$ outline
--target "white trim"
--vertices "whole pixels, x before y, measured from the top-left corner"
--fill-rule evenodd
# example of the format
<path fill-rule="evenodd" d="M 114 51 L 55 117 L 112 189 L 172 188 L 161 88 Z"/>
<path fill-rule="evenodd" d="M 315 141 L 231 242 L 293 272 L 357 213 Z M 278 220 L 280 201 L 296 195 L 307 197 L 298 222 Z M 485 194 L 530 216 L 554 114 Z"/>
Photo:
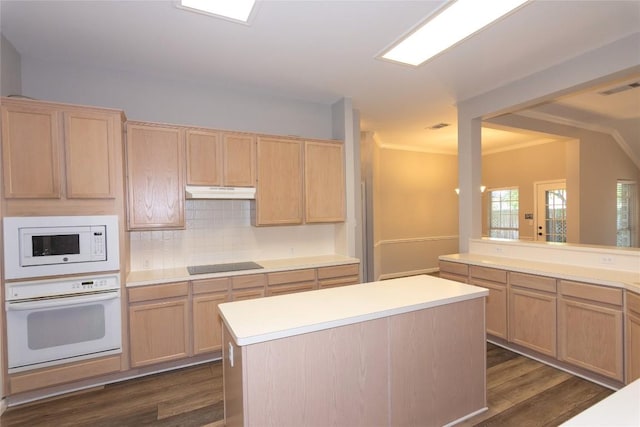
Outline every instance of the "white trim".
<path fill-rule="evenodd" d="M 469 419 L 486 411 L 490 408 L 484 407 L 480 409 L 471 413 L 451 422 L 451 423 L 446 424 L 442 427 L 448 427 L 453 426 L 459 423 Z"/>
<path fill-rule="evenodd" d="M 450 236 L 429 236 L 409 238 L 389 239 L 381 240 L 377 241 L 374 245 L 375 248 L 385 245 L 395 244 L 410 243 L 433 241 L 456 240 L 460 237 L 457 235 L 452 235 Z"/>

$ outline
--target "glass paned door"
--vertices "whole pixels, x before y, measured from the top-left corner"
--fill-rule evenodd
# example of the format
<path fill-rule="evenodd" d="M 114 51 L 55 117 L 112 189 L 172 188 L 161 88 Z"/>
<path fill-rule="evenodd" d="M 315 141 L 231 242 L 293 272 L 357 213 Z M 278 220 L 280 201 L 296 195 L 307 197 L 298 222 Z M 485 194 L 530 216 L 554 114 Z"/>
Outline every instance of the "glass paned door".
<path fill-rule="evenodd" d="M 567 216 L 566 212 L 567 204 L 566 183 L 563 181 L 543 183 L 536 183 L 537 210 L 536 231 L 536 240 L 551 242 L 567 242 Z"/>

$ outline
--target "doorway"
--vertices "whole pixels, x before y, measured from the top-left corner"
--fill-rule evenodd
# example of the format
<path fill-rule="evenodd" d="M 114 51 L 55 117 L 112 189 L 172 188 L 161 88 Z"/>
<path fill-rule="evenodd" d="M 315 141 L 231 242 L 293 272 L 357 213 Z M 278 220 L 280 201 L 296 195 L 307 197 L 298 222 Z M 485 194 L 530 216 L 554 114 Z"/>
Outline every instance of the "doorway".
<path fill-rule="evenodd" d="M 567 242 L 567 203 L 566 180 L 559 180 L 557 181 L 546 181 L 534 183 L 534 187 L 536 216 L 536 226 L 535 240 L 539 241 L 554 242 Z"/>

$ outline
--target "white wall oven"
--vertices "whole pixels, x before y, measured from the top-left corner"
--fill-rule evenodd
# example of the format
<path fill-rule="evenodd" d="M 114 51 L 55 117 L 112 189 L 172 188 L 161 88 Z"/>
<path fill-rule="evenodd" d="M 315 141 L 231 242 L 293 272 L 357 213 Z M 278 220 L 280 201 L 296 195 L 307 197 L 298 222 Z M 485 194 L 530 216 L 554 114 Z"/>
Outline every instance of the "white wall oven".
<path fill-rule="evenodd" d="M 20 279 L 59 275 L 78 274 L 102 271 L 114 271 L 119 269 L 118 217 L 113 215 L 103 215 L 99 216 L 58 216 L 36 217 L 5 217 L 4 223 L 5 279 Z"/>
<path fill-rule="evenodd" d="M 121 321 L 120 288 L 118 274 L 80 277 L 69 279 L 6 283 L 7 348 L 9 373 L 13 373 L 91 358 L 121 353 Z"/>

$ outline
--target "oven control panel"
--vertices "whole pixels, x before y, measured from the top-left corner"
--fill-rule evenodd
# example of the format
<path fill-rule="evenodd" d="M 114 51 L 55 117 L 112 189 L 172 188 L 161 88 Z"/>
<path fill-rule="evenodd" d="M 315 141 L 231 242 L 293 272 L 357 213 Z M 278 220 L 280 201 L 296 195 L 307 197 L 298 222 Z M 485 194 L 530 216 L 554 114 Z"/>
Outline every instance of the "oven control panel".
<path fill-rule="evenodd" d="M 120 288 L 118 275 L 103 275 L 99 276 L 89 276 L 74 278 L 69 278 L 62 280 L 48 280 L 10 283 L 6 283 L 6 300 L 9 301 L 38 298 L 44 298 L 65 295 L 73 295 L 94 292 L 118 290 Z"/>

